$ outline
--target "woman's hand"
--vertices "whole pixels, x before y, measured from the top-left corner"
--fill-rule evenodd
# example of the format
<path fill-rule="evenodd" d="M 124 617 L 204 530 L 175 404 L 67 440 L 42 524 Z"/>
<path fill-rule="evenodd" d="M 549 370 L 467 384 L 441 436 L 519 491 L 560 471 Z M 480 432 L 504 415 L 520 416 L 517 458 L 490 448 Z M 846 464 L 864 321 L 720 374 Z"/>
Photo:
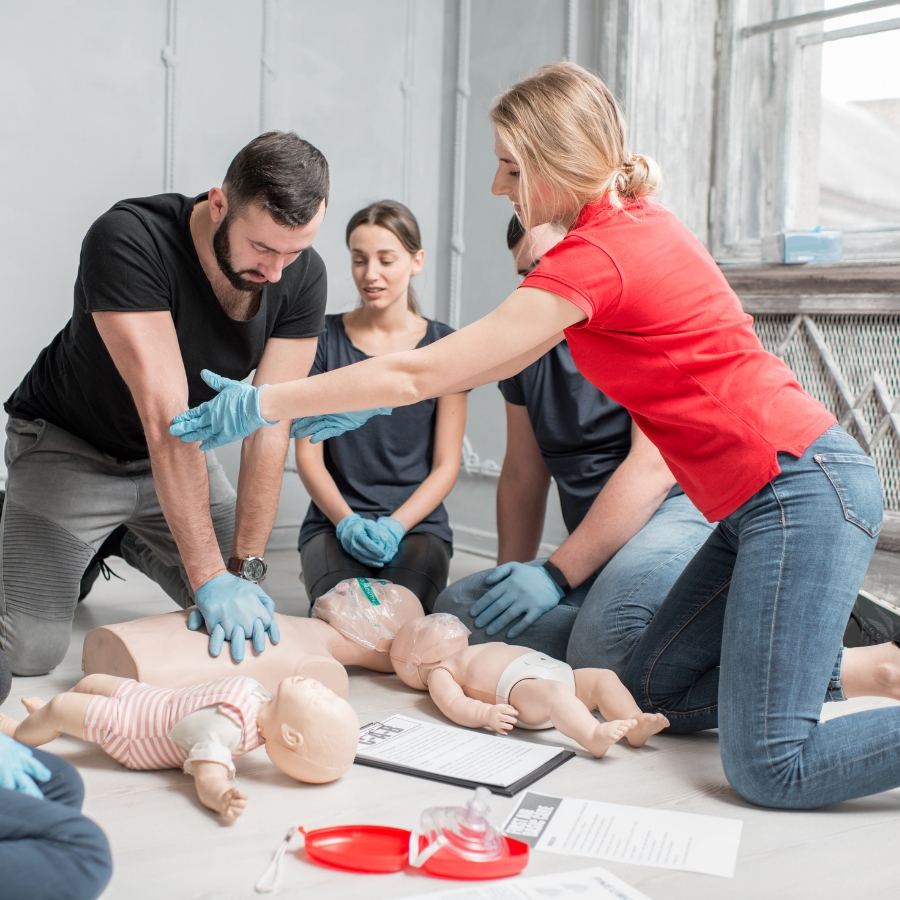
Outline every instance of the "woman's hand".
<path fill-rule="evenodd" d="M 373 520 L 365 519 L 355 512 L 343 517 L 336 527 L 336 535 L 344 551 L 365 565 L 373 567 L 382 567 L 381 561 L 382 547 L 376 524 Z"/>

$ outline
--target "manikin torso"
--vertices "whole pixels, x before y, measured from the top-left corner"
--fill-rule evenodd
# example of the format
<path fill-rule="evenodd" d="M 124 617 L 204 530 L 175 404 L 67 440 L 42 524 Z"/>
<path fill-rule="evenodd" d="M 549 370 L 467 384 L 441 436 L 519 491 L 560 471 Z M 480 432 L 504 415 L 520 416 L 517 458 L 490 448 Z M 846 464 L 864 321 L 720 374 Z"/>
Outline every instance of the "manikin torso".
<path fill-rule="evenodd" d="M 218 657 L 209 656 L 206 631 L 191 632 L 187 626 L 189 611 L 181 611 L 93 629 L 85 638 L 82 665 L 85 674 L 110 674 L 168 688 L 184 687 L 236 675 L 251 677 L 272 692 L 283 678 L 299 674 L 320 682 L 342 697 L 348 697 L 348 678 L 344 666 L 359 666 L 385 673 L 393 672 L 389 652 L 393 636 L 403 622 L 424 616 L 419 600 L 405 588 L 376 580 L 350 579 L 316 601 L 316 618 L 275 615 L 282 638 L 276 646 L 268 642 L 263 653 L 256 653 L 248 641 L 244 661 L 235 664 L 227 650 Z M 366 580 L 365 589 L 354 583 Z"/>
<path fill-rule="evenodd" d="M 447 670 L 466 695 L 474 699 L 491 704 L 496 703 L 497 687 L 502 674 L 515 659 L 534 653 L 531 648 L 496 642 L 467 646 L 447 657 L 430 669 L 442 668 Z"/>

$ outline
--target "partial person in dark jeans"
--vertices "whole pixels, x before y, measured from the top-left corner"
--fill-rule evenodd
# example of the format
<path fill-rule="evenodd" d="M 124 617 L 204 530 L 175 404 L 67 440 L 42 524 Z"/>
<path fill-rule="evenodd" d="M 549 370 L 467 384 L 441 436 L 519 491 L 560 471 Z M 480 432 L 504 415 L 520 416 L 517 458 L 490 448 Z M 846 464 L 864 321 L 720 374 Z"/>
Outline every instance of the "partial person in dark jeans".
<path fill-rule="evenodd" d="M 416 594 L 428 611 L 447 580 L 452 549 L 452 534 L 443 501 L 456 483 L 465 427 L 466 393 L 459 393 L 410 405 L 370 419 L 362 427 L 318 443 L 296 440 L 297 471 L 312 500 L 298 540 L 303 572 L 311 603 L 345 578 L 372 576 L 402 584 Z M 425 256 L 416 219 L 403 204 L 383 200 L 356 213 L 347 225 L 346 239 L 360 304 L 351 314 L 326 316 L 326 334 L 320 338 L 312 375 L 334 370 L 372 357 L 425 346 L 453 332 L 447 325 L 421 317 L 409 282 L 421 270 Z"/>
<path fill-rule="evenodd" d="M 18 900 L 94 900 L 108 884 L 112 871 L 111 855 L 107 839 L 99 827 L 80 813 L 84 792 L 83 784 L 73 765 L 51 754 L 27 747 L 0 733 L 0 897 Z M 0 651 L 0 706 L 10 691 L 10 669 L 6 658 Z"/>

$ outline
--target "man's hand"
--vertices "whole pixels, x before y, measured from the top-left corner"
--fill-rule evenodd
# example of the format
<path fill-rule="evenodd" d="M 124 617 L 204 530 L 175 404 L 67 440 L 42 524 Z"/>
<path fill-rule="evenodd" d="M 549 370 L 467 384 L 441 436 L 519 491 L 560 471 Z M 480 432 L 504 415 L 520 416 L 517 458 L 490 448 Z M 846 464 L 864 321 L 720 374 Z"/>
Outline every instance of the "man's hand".
<path fill-rule="evenodd" d="M 220 376 L 204 368 L 200 375 L 208 385 L 220 393 L 215 398 L 176 416 L 169 430 L 170 435 L 179 437 L 184 443 L 202 441 L 200 450 L 210 450 L 246 437 L 260 427 L 277 424 L 266 420 L 260 415 L 259 392 L 265 385 L 257 387 Z"/>
<path fill-rule="evenodd" d="M 507 637 L 511 639 L 522 633 L 543 614 L 556 606 L 563 596 L 563 591 L 538 562 L 524 563 L 512 562 L 496 567 L 485 578 L 485 583 L 493 587 L 471 607 L 470 614 L 475 620 L 476 627 L 485 629 L 487 635 L 493 635 L 501 631 L 518 618 L 523 618 L 507 632 Z"/>
<path fill-rule="evenodd" d="M 198 630 L 204 623 L 210 636 L 209 651 L 214 658 L 220 655 L 225 640 L 230 641 L 232 658 L 237 662 L 243 661 L 246 637 L 251 636 L 254 650 L 261 654 L 265 649 L 265 636 L 267 631 L 272 644 L 277 644 L 281 638 L 274 616 L 274 603 L 260 586 L 227 572 L 211 580 L 195 591 L 196 608 L 190 614 L 188 626 L 191 630 Z"/>
<path fill-rule="evenodd" d="M 33 756 L 31 749 L 5 734 L 0 733 L 0 787 L 20 792 L 37 799 L 43 799 L 43 795 L 35 781 L 47 782 L 51 777 L 51 771 Z"/>
<path fill-rule="evenodd" d="M 338 436 L 348 431 L 354 430 L 360 427 L 373 416 L 380 415 L 392 415 L 392 407 L 385 407 L 355 412 L 302 417 L 294 419 L 291 426 L 290 435 L 294 438 L 301 438 L 310 437 L 313 444 Z"/>

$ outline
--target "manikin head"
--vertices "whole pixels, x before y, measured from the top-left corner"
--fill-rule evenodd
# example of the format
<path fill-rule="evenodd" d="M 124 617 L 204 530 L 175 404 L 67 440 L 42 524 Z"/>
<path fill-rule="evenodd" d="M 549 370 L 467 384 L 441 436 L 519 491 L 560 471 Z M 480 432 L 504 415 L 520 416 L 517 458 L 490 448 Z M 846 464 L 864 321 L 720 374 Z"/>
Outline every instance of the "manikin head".
<path fill-rule="evenodd" d="M 208 194 L 209 214 L 216 228 L 213 238 L 213 250 L 219 268 L 235 289 L 250 292 L 261 292 L 266 283 L 279 281 L 283 269 L 311 246 L 323 222 L 329 191 L 329 172 L 326 160 L 316 148 L 293 133 L 269 132 L 256 138 L 241 150 L 230 164 L 221 188 L 212 188 Z"/>
<path fill-rule="evenodd" d="M 357 716 L 348 702 L 317 681 L 301 676 L 292 676 L 282 680 L 273 700 L 261 706 L 258 717 L 258 726 L 270 759 L 282 772 L 299 781 L 310 783 L 326 783 L 337 779 L 349 769 L 354 760 L 358 741 L 359 727 Z"/>
<path fill-rule="evenodd" d="M 409 589 L 380 579 L 366 578 L 352 578 L 340 582 L 331 590 L 316 600 L 312 611 L 313 615 L 328 623 L 348 639 L 364 647 L 382 652 L 388 652 L 396 634 L 405 622 L 424 617 L 424 611 L 420 602 Z"/>
<path fill-rule="evenodd" d="M 512 255 L 517 274 L 523 278 L 535 270 L 544 254 L 561 241 L 566 234 L 565 228 L 556 222 L 536 226 L 526 231 L 516 214 L 512 216 L 507 229 L 507 245 Z"/>
<path fill-rule="evenodd" d="M 457 617 L 449 614 L 438 613 L 408 622 L 400 628 L 393 642 L 390 653 L 393 666 L 396 673 L 406 685 L 419 690 L 427 690 L 428 677 L 441 661 L 468 646 L 469 631 Z"/>

